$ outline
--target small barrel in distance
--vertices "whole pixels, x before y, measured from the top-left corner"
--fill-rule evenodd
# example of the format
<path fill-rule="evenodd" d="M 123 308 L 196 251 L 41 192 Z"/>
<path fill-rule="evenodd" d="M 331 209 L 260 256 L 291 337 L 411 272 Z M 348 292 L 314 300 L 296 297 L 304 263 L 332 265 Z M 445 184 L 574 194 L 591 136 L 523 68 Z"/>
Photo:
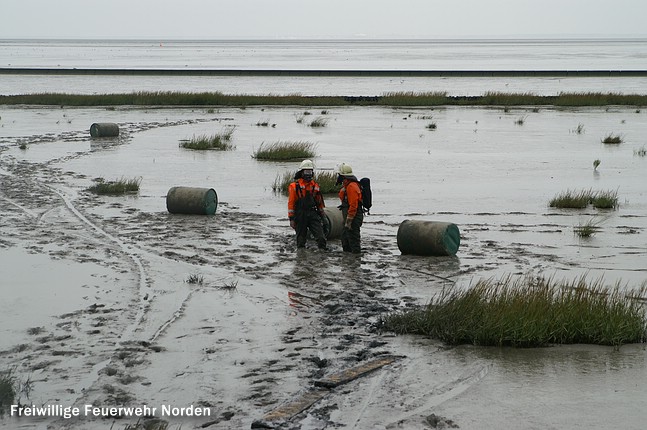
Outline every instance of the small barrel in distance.
<path fill-rule="evenodd" d="M 119 126 L 114 123 L 93 123 L 90 128 L 90 135 L 95 138 L 100 137 L 114 137 L 119 136 Z"/>

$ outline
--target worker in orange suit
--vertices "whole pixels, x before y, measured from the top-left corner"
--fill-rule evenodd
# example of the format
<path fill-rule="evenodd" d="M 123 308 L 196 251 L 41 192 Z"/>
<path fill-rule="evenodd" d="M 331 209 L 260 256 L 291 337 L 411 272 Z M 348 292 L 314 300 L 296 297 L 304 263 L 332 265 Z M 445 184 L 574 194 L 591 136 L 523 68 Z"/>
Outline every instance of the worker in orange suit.
<path fill-rule="evenodd" d="M 360 228 L 363 222 L 362 194 L 359 182 L 354 174 L 351 166 L 347 164 L 343 163 L 338 166 L 338 173 L 337 182 L 342 184 L 339 196 L 341 203 L 340 208 L 342 211 L 344 222 L 344 226 L 341 237 L 343 251 L 357 254 L 361 253 L 360 234 Z"/>
<path fill-rule="evenodd" d="M 290 226 L 295 230 L 296 236 L 297 248 L 304 248 L 306 244 L 308 234 L 308 230 L 316 240 L 319 249 L 326 249 L 326 238 L 324 234 L 322 219 L 324 215 L 323 211 L 325 206 L 322 194 L 318 183 L 313 179 L 314 165 L 311 160 L 304 160 L 301 164 L 295 176 L 295 180 L 288 186 L 288 217 L 290 222 Z"/>

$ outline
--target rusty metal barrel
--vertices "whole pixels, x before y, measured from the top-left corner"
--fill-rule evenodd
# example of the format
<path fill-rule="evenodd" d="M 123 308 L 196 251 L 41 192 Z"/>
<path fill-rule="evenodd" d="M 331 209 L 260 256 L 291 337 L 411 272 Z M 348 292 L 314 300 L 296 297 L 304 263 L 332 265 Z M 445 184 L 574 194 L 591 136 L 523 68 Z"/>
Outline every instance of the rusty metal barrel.
<path fill-rule="evenodd" d="M 458 228 L 455 224 L 447 222 L 412 220 L 405 220 L 400 224 L 397 234 L 397 245 L 402 254 L 407 254 L 427 256 L 452 256 L 457 253 L 460 243 L 460 233 Z"/>
<path fill-rule="evenodd" d="M 185 214 L 212 215 L 216 212 L 218 201 L 217 192 L 212 188 L 199 188 L 178 186 L 170 188 L 166 197 L 166 205 L 169 212 L 175 214 Z"/>

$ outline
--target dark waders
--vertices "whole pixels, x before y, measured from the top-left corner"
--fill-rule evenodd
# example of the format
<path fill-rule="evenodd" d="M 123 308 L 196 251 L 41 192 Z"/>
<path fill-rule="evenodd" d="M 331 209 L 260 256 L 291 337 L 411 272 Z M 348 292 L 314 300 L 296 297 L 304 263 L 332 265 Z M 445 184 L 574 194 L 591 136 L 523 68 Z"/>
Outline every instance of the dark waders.
<path fill-rule="evenodd" d="M 322 221 L 317 209 L 313 196 L 309 192 L 305 196 L 297 201 L 295 213 L 295 227 L 297 243 L 298 248 L 305 247 L 309 230 L 312 235 L 317 242 L 319 249 L 326 249 L 326 239 L 324 234 Z"/>
<path fill-rule="evenodd" d="M 350 229 L 344 228 L 341 235 L 341 239 L 343 251 L 357 254 L 361 253 L 361 244 L 360 229 L 363 222 L 363 211 L 361 207 L 359 207 L 353 220 Z M 347 206 L 342 205 L 342 209 L 344 224 L 347 218 L 348 208 Z"/>

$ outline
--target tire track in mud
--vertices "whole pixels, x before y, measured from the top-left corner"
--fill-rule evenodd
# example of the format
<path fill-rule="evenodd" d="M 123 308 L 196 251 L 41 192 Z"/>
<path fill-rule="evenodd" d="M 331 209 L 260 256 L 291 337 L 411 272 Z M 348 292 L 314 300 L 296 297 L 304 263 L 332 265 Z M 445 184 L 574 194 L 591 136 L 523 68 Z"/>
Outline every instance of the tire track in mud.
<path fill-rule="evenodd" d="M 143 304 L 145 301 L 146 288 L 148 283 L 148 279 L 146 272 L 140 259 L 135 253 L 130 250 L 131 246 L 127 245 L 116 237 L 110 234 L 93 223 L 78 210 L 64 192 L 51 186 L 45 184 L 44 186 L 48 188 L 59 196 L 69 210 L 80 220 L 101 236 L 105 237 L 118 246 L 123 253 L 131 259 L 137 269 L 138 277 L 138 282 L 139 307 L 134 321 L 123 333 L 121 338 L 130 341 L 136 329 L 144 318 L 145 308 Z"/>

